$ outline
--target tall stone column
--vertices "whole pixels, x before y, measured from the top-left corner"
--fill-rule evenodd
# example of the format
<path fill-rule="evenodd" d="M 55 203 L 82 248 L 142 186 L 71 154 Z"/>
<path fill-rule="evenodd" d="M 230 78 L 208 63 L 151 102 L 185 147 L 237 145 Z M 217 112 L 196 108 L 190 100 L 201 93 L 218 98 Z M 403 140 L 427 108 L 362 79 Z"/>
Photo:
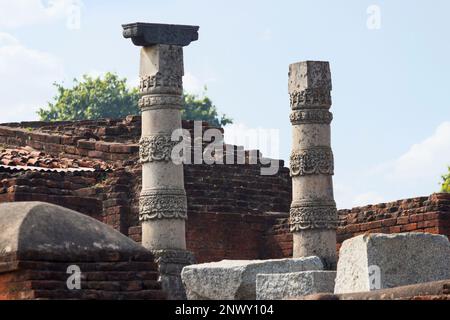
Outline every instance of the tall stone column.
<path fill-rule="evenodd" d="M 293 257 L 319 256 L 329 270 L 336 268 L 336 242 L 337 212 L 333 192 L 332 177 L 334 173 L 334 160 L 331 148 L 330 127 L 333 117 L 329 110 L 332 104 L 331 97 L 332 84 L 330 70 L 328 62 L 305 61 L 290 65 L 289 76 L 289 90 L 292 111 L 290 118 L 293 128 L 293 145 L 290 159 L 293 188 L 293 200 L 290 212 L 290 224 L 293 235 Z"/>
<path fill-rule="evenodd" d="M 168 293 L 170 299 L 185 299 L 184 292 L 180 277 L 182 267 L 194 263 L 192 255 L 186 251 L 185 222 L 187 218 L 187 201 L 184 186 L 183 164 L 174 164 L 171 157 L 172 149 L 178 142 L 171 139 L 173 131 L 181 128 L 181 109 L 183 105 L 183 91 L 182 78 L 184 74 L 183 57 L 183 47 L 198 39 L 198 31 L 199 27 L 175 25 L 140 23 L 123 25 L 125 38 L 131 38 L 134 44 L 141 47 L 140 76 L 140 91 L 141 97 L 139 104 L 142 111 L 142 136 L 140 142 L 140 161 L 142 165 L 142 190 L 140 200 L 140 220 L 142 224 L 142 245 L 153 251 L 158 261 L 163 287 Z"/>

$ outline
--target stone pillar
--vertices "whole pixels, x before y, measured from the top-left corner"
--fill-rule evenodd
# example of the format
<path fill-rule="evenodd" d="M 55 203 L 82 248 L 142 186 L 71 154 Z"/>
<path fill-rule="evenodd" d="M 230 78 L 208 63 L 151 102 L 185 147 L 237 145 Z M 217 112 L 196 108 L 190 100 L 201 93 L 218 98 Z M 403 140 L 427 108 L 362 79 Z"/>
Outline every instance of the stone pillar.
<path fill-rule="evenodd" d="M 290 65 L 289 76 L 289 91 L 292 111 L 290 118 L 293 128 L 293 145 L 290 159 L 293 188 L 293 200 L 290 212 L 290 224 L 293 235 L 293 257 L 319 256 L 322 260 L 327 269 L 334 270 L 336 266 L 336 242 L 337 212 L 333 194 L 332 177 L 334 173 L 334 163 L 333 154 L 331 149 L 330 126 L 333 116 L 329 110 L 331 106 L 331 76 L 328 62 L 306 61 Z"/>
<path fill-rule="evenodd" d="M 184 74 L 183 57 L 183 47 L 198 39 L 198 26 L 187 26 L 143 23 L 123 24 L 125 38 L 131 38 L 134 44 L 141 47 L 140 76 L 140 91 L 141 97 L 139 104 L 142 111 L 142 136 L 140 142 L 140 161 L 142 165 L 142 190 L 140 200 L 140 220 L 142 224 L 142 245 L 155 253 L 159 266 L 163 287 L 168 293 L 170 299 L 185 299 L 180 276 L 182 267 L 193 263 L 193 255 L 186 251 L 185 222 L 187 218 L 187 203 L 184 185 L 183 165 L 174 163 L 171 156 L 172 150 L 179 141 L 172 141 L 171 137 L 174 130 L 181 129 L 181 109 L 183 105 L 183 93 L 182 78 Z"/>

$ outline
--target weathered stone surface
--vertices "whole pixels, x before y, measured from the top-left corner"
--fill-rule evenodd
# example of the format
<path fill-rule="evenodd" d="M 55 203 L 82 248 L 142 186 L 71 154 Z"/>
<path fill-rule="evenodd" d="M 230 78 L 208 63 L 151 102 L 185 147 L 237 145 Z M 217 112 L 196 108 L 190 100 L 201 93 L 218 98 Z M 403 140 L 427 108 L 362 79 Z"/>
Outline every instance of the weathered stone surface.
<path fill-rule="evenodd" d="M 374 234 L 362 235 L 348 240 L 344 242 L 340 251 L 340 258 L 338 263 L 335 293 L 339 294 L 344 293 L 366 292 L 378 289 L 383 289 L 441 280 L 450 279 L 450 243 L 446 236 L 421 233 L 405 233 L 396 235 Z"/>
<path fill-rule="evenodd" d="M 328 110 L 331 106 L 331 92 L 332 86 L 329 62 L 311 61 L 305 61 L 289 65 L 289 82 L 288 87 L 293 111 L 290 116 L 293 127 L 293 141 L 290 162 L 290 171 L 292 179 L 292 202 L 290 212 L 290 225 L 293 236 L 293 257 L 316 256 L 321 258 L 327 270 L 336 270 L 336 246 L 337 212 L 333 192 L 334 159 L 331 147 L 331 133 L 330 124 L 332 120 L 332 115 Z"/>
<path fill-rule="evenodd" d="M 294 297 L 290 300 L 371 300 L 446 300 L 450 300 L 450 280 L 444 280 L 442 281 L 431 282 L 412 285 L 366 292 L 341 294 L 316 294 L 299 297 Z"/>
<path fill-rule="evenodd" d="M 304 91 L 308 89 L 316 89 L 330 91 L 332 90 L 332 85 L 330 67 L 329 62 L 323 61 L 302 61 L 302 62 L 291 64 L 289 67 L 289 93 Z"/>
<path fill-rule="evenodd" d="M 257 300 L 281 300 L 289 298 L 321 293 L 332 293 L 334 289 L 336 275 L 336 271 L 303 271 L 305 272 L 300 272 L 280 274 L 257 274 L 256 289 Z"/>
<path fill-rule="evenodd" d="M 123 24 L 123 36 L 126 38 L 131 38 L 133 42 L 136 46 L 150 46 L 158 44 L 174 45 L 179 46 L 187 46 L 193 41 L 198 40 L 198 33 L 199 27 L 197 26 L 164 24 L 148 23 L 138 23 Z"/>
<path fill-rule="evenodd" d="M 194 255 L 190 252 L 185 250 L 154 250 L 151 252 L 155 255 L 158 266 L 158 270 L 160 275 L 159 279 L 162 285 L 163 290 L 167 293 L 167 298 L 170 300 L 186 300 L 186 293 L 181 278 L 182 269 L 187 266 L 195 263 Z"/>
<path fill-rule="evenodd" d="M 256 278 L 257 274 L 287 273 L 311 270 L 323 270 L 323 265 L 318 257 L 307 257 L 296 259 L 266 260 L 255 260 L 251 261 L 241 260 L 226 260 L 219 262 L 209 263 L 189 266 L 184 268 L 182 272 L 182 279 L 186 289 L 187 296 L 189 300 L 243 300 L 248 299 L 252 300 L 256 299 Z"/>
<path fill-rule="evenodd" d="M 15 202 L 0 204 L 0 255 L 7 256 L 14 256 L 19 259 L 39 258 L 40 260 L 63 261 L 81 261 L 99 258 L 102 253 L 110 253 L 119 257 L 128 256 L 151 256 L 150 252 L 116 230 L 98 221 L 80 213 L 55 205 L 39 202 Z"/>

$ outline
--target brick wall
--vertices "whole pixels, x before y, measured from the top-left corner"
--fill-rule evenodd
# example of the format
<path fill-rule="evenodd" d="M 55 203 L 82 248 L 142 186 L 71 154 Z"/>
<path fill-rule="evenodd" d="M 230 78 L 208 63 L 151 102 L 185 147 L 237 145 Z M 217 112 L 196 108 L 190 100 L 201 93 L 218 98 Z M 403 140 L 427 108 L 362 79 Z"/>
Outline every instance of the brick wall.
<path fill-rule="evenodd" d="M 138 217 L 132 217 L 131 212 L 132 200 L 135 196 L 131 187 L 134 180 L 130 173 L 123 168 L 110 172 L 51 172 L 29 171 L 0 172 L 0 202 L 29 201 L 37 201 L 46 202 L 58 205 L 83 213 L 111 226 L 126 235 L 130 226 L 136 224 Z"/>
<path fill-rule="evenodd" d="M 407 232 L 424 232 L 436 234 L 441 234 L 450 237 L 450 194 L 439 193 L 426 197 L 420 197 L 379 204 L 339 211 L 339 227 L 337 231 L 337 250 L 343 242 L 350 238 L 367 233 L 385 233 L 389 234 Z M 267 240 L 266 245 L 269 251 L 269 255 L 273 257 L 288 257 L 292 255 L 292 236 L 289 232 L 288 218 L 286 213 L 286 217 L 278 219 L 268 231 L 266 236 Z"/>
<path fill-rule="evenodd" d="M 443 235 L 450 236 L 450 194 L 439 193 L 426 197 L 421 197 L 374 205 L 340 211 L 340 227 L 338 230 L 338 243 L 341 243 L 347 239 L 365 233 L 385 233 L 424 232 Z"/>
<path fill-rule="evenodd" d="M 28 172 L 0 172 L 0 202 L 27 201 L 38 201 L 47 202 L 66 207 L 86 214 L 100 220 L 102 215 L 102 203 L 96 197 L 84 197 L 76 194 L 76 191 L 83 188 L 90 188 L 94 189 L 98 182 L 103 179 L 103 174 L 91 172 L 73 173 L 51 173 L 26 171 Z"/>
<path fill-rule="evenodd" d="M 268 212 L 285 212 L 289 210 L 291 199 L 291 186 L 288 168 L 282 168 L 278 176 L 263 176 L 259 174 L 260 167 L 255 165 L 185 165 L 185 186 L 188 199 L 188 217 L 186 233 L 188 249 L 195 253 L 198 262 L 204 262 L 225 259 L 256 259 L 266 254 L 263 248 L 265 230 L 276 221 L 278 214 L 268 214 Z M 132 201 L 129 236 L 140 243 L 141 237 L 141 229 L 137 220 L 139 209 L 137 204 L 141 185 L 141 173 L 140 168 L 136 167 L 132 175 L 136 180 L 133 187 L 134 197 Z"/>
<path fill-rule="evenodd" d="M 138 162 L 137 144 L 140 134 L 140 117 L 132 116 L 122 120 L 107 120 L 51 123 L 37 122 L 4 125 L 0 126 L 0 144 L 16 146 L 29 146 L 59 155 L 78 157 L 98 158 L 114 165 L 114 172 L 49 173 L 41 172 L 0 172 L 0 201 L 47 201 L 82 212 L 110 225 L 139 242 L 141 233 L 138 218 L 138 200 L 141 188 L 141 168 Z M 185 186 L 188 198 L 187 244 L 200 262 L 227 259 L 279 258 L 292 256 L 292 236 L 289 231 L 288 215 L 291 199 L 291 181 L 288 170 L 281 160 L 279 173 L 274 176 L 260 176 L 260 165 L 185 165 Z M 423 197 L 339 211 L 340 225 L 337 234 L 339 244 L 351 237 L 368 232 L 379 232 L 392 233 L 414 231 L 429 232 L 450 235 L 449 212 L 450 195 L 436 194 L 429 197 Z M 192 131 L 194 122 L 184 121 L 183 127 Z M 208 124 L 203 124 L 203 130 L 209 128 Z"/>
<path fill-rule="evenodd" d="M 138 158 L 139 148 L 138 144 L 141 133 L 141 116 L 129 116 L 124 119 L 111 119 L 76 121 L 48 122 L 28 122 L 0 124 L 0 146 L 21 147 L 27 146 L 54 156 L 62 155 L 66 157 L 98 159 L 106 161 L 115 162 L 124 166 L 135 164 Z M 182 121 L 183 128 L 193 131 L 194 121 Z M 205 122 L 201 125 L 203 131 L 213 127 Z"/>
<path fill-rule="evenodd" d="M 157 266 L 153 256 L 135 258 L 125 257 L 115 254 L 116 255 L 86 257 L 79 261 L 68 256 L 66 261 L 43 260 L 40 256 L 25 260 L 2 256 L 0 258 L 0 300 L 15 300 L 52 299 L 56 300 L 67 299 L 112 300 L 155 300 L 165 299 L 166 295 L 161 288 L 161 284 L 158 280 Z M 82 286 L 80 290 L 69 290 L 66 283 L 68 277 L 67 268 L 72 265 L 77 265 L 82 271 Z"/>

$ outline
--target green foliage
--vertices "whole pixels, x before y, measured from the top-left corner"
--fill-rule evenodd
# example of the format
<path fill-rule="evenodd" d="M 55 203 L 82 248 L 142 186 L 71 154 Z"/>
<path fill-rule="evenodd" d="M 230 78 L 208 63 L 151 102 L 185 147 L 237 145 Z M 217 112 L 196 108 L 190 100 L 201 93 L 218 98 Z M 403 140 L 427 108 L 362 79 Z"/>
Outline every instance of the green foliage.
<path fill-rule="evenodd" d="M 442 176 L 443 181 L 442 186 L 442 187 L 441 191 L 446 193 L 450 193 L 450 167 L 448 167 L 448 172 L 447 174 Z"/>
<path fill-rule="evenodd" d="M 47 110 L 41 109 L 37 112 L 42 121 L 54 121 L 95 119 L 106 118 L 120 118 L 132 114 L 136 114 L 139 112 L 138 105 L 138 89 L 128 89 L 126 79 L 121 79 L 115 74 L 107 72 L 103 78 L 99 77 L 95 78 L 84 74 L 82 81 L 75 79 L 73 88 L 66 88 L 61 84 L 53 84 L 57 89 L 57 94 L 54 98 L 54 103 L 48 103 Z"/>
<path fill-rule="evenodd" d="M 184 93 L 183 97 L 185 105 L 182 111 L 182 115 L 183 119 L 190 120 L 197 120 L 206 121 L 211 125 L 218 127 L 221 127 L 233 123 L 232 119 L 223 114 L 219 116 L 217 109 L 210 99 L 206 95 L 207 90 L 205 86 L 203 93 L 201 97 L 197 95 L 193 94 Z"/>
<path fill-rule="evenodd" d="M 49 102 L 47 108 L 42 108 L 37 112 L 42 121 L 48 121 L 93 120 L 103 118 L 122 118 L 128 115 L 140 114 L 138 105 L 139 97 L 139 93 L 137 88 L 129 89 L 125 78 L 119 78 L 115 73 L 106 73 L 103 78 L 99 77 L 95 78 L 87 75 L 83 76 L 81 81 L 74 79 L 74 84 L 72 88 L 66 88 L 61 84 L 55 83 L 57 94 L 54 98 L 54 102 Z M 206 87 L 202 96 L 185 93 L 184 95 L 185 107 L 182 112 L 183 119 L 192 120 L 199 120 L 206 121 L 215 126 L 222 126 L 232 123 L 232 119 L 228 118 L 224 115 L 219 115 L 216 108 L 210 99 L 206 95 Z"/>

